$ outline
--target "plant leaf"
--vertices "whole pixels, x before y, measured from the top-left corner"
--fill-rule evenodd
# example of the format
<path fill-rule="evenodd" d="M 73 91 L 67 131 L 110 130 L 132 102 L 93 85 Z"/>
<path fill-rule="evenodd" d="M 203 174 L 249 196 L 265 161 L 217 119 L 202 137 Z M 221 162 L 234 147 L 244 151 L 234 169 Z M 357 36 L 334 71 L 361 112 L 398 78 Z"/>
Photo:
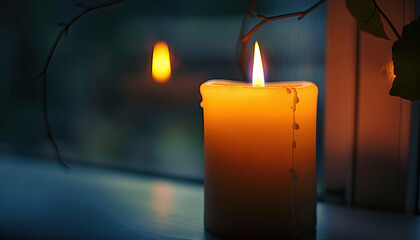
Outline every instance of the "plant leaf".
<path fill-rule="evenodd" d="M 374 0 L 346 0 L 346 6 L 350 13 L 356 20 L 358 24 L 359 29 L 372 35 L 378 37 L 383 38 L 389 40 L 388 36 L 386 34 L 382 23 L 380 14 L 373 1 Z"/>
<path fill-rule="evenodd" d="M 401 38 L 394 43 L 392 49 L 394 69 L 394 75 L 396 75 L 391 88 L 389 94 L 393 96 L 397 96 L 409 100 L 420 100 L 420 18 L 405 26 L 402 33 Z"/>

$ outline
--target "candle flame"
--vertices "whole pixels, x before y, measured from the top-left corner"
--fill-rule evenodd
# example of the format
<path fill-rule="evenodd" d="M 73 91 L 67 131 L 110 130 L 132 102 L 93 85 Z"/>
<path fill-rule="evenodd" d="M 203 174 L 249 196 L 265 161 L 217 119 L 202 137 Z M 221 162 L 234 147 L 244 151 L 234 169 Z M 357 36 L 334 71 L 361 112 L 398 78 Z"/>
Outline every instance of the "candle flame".
<path fill-rule="evenodd" d="M 163 83 L 168 81 L 171 75 L 171 70 L 170 57 L 168 45 L 165 42 L 161 41 L 156 43 L 155 44 L 153 49 L 152 66 L 152 75 L 155 81 Z"/>
<path fill-rule="evenodd" d="M 252 76 L 252 83 L 253 87 L 264 87 L 265 83 L 264 76 L 264 71 L 263 67 L 261 54 L 260 52 L 260 48 L 258 43 L 257 41 L 255 42 L 254 51 L 253 67 Z"/>

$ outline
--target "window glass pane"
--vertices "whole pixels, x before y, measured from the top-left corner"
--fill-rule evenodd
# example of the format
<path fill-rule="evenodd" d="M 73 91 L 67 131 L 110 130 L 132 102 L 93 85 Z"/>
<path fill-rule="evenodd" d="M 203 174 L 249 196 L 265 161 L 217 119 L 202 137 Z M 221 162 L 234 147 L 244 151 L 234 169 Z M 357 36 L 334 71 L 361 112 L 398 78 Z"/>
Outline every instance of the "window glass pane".
<path fill-rule="evenodd" d="M 58 46 L 50 66 L 48 80 L 50 123 L 63 157 L 68 161 L 77 161 L 201 180 L 203 176 L 203 146 L 202 113 L 200 106 L 199 84 L 210 78 L 244 79 L 238 66 L 236 46 L 243 17 L 248 8 L 248 1 L 205 1 L 183 0 L 177 1 L 162 0 L 158 1 L 126 1 L 102 11 L 92 13 L 74 24 Z M 23 153 L 53 156 L 52 148 L 45 136 L 42 107 L 42 86 L 40 81 L 35 79 L 43 67 L 49 50 L 59 31 L 58 23 L 69 20 L 82 10 L 65 1 L 46 0 L 42 1 L 5 1 L 0 11 L 1 61 L 1 106 L 0 145 L 2 152 Z M 299 21 L 293 18 L 268 23 L 257 31 L 250 41 L 249 51 L 255 40 L 259 40 L 267 71 L 267 81 L 294 80 L 306 80 L 315 82 L 319 88 L 318 126 L 322 126 L 324 82 L 325 34 L 325 6 L 321 6 Z M 158 83 L 153 80 L 151 72 L 152 46 L 159 41 L 166 41 L 171 53 L 172 75 L 167 83 Z M 268 16 L 304 10 L 316 2 L 304 0 L 286 1 L 263 0 L 258 2 L 258 11 Z M 318 129 L 318 153 L 320 153 L 322 132 Z M 84 1 L 85 5 L 96 5 L 103 1 Z M 256 18 L 250 22 L 249 29 L 260 20 Z"/>

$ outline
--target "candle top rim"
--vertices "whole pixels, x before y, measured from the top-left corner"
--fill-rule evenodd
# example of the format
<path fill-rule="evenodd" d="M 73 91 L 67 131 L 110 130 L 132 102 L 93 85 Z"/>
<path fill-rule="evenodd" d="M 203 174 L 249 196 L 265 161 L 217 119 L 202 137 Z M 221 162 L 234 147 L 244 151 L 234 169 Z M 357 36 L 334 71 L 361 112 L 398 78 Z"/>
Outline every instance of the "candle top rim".
<path fill-rule="evenodd" d="M 264 87 L 254 87 L 251 82 L 236 81 L 230 80 L 216 79 L 212 79 L 203 83 L 202 86 L 222 87 L 241 88 L 265 89 L 270 88 L 303 88 L 311 86 L 316 86 L 313 82 L 305 81 L 294 81 L 272 82 L 266 82 Z"/>

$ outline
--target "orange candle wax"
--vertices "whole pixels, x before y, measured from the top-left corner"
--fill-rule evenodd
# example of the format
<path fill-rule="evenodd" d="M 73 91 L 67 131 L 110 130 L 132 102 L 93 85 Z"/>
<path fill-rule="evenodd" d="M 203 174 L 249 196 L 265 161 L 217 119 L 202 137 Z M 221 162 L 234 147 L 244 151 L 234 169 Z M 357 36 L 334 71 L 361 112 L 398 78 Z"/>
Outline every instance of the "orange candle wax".
<path fill-rule="evenodd" d="M 272 237 L 285 239 L 292 238 L 305 233 L 315 231 L 316 217 L 316 113 L 318 88 L 311 82 L 288 82 L 268 83 L 264 86 L 256 87 L 248 83 L 223 80 L 211 80 L 202 84 L 200 88 L 204 118 L 205 170 L 205 217 L 204 222 L 207 229 L 221 236 L 253 238 Z"/>

